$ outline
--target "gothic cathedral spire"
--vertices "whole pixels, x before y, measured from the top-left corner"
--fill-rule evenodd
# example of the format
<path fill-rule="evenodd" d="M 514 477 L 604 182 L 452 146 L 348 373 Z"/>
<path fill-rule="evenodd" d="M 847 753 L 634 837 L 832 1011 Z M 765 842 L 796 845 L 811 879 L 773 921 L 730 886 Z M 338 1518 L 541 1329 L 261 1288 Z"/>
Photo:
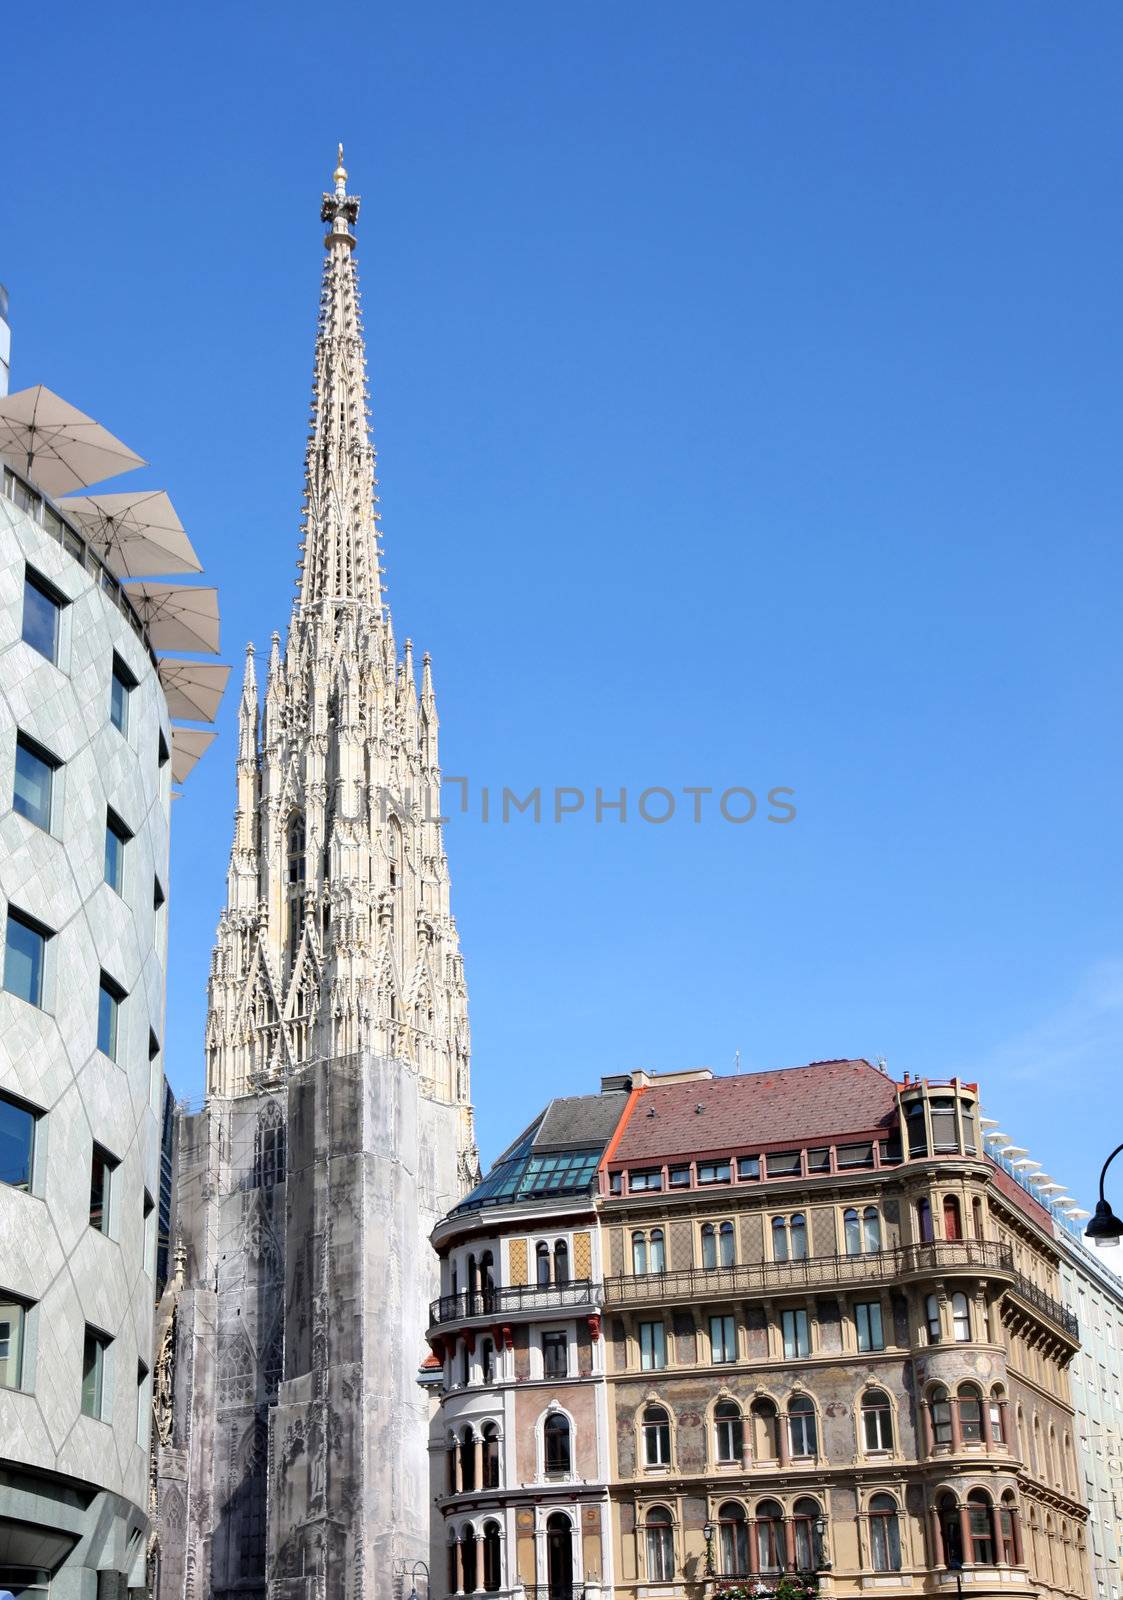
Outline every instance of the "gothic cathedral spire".
<path fill-rule="evenodd" d="M 236 815 L 226 906 L 220 919 L 211 969 L 206 1037 L 208 1096 L 240 1096 L 281 1081 L 306 1062 L 363 1054 L 397 1061 L 418 1074 L 422 1094 L 462 1109 L 462 1151 L 470 1158 L 469 1041 L 466 994 L 439 816 L 438 720 L 428 655 L 424 657 L 420 703 L 409 643 L 399 664 L 381 584 L 374 449 L 369 427 L 365 352 L 355 268 L 358 197 L 348 194 L 341 146 L 332 192 L 324 195 L 320 217 L 328 224 L 306 465 L 300 572 L 286 648 L 274 634 L 261 709 L 251 646 L 239 714 Z"/>

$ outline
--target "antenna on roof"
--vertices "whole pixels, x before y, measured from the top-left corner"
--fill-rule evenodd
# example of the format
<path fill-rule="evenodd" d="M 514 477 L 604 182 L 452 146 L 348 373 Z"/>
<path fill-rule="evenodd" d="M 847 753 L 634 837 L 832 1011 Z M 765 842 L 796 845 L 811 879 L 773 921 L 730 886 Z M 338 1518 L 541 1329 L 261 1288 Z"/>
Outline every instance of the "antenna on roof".
<path fill-rule="evenodd" d="M 734 1064 L 734 1070 L 735 1074 L 739 1075 L 741 1071 L 741 1052 L 739 1048 L 735 1051 Z"/>
<path fill-rule="evenodd" d="M 883 1075 L 888 1076 L 886 1057 L 878 1056 L 875 1059 L 877 1067 Z"/>

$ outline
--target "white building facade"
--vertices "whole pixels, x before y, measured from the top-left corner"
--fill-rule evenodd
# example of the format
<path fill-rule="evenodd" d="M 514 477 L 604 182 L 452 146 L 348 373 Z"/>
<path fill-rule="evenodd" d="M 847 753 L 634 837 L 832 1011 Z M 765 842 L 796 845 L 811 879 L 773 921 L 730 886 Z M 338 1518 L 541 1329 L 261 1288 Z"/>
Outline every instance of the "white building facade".
<path fill-rule="evenodd" d="M 148 1533 L 148 1472 L 164 1005 L 172 730 L 155 660 L 123 593 L 53 506 L 7 467 L 0 502 L 0 911 L 5 923 L 0 1020 L 0 1589 L 89 1599 L 143 1587 Z"/>

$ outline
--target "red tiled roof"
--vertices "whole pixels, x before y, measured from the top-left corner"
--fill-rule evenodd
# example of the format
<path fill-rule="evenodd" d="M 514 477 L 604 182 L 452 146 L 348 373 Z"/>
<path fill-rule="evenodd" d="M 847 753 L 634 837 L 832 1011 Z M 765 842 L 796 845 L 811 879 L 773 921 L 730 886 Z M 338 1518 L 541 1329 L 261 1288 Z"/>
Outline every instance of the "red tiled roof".
<path fill-rule="evenodd" d="M 992 1171 L 996 1187 L 1004 1196 L 1015 1204 L 1052 1236 L 1052 1219 L 1050 1213 L 1011 1176 L 998 1164 L 991 1161 Z"/>
<path fill-rule="evenodd" d="M 898 1100 L 895 1083 L 865 1060 L 820 1061 L 803 1067 L 645 1087 L 633 1109 L 612 1156 L 612 1164 L 773 1147 L 799 1146 L 811 1142 L 868 1135 L 888 1129 L 895 1117 Z"/>
<path fill-rule="evenodd" d="M 423 1371 L 443 1369 L 443 1362 L 437 1357 L 435 1353 L 430 1352 L 425 1359 L 421 1362 L 419 1370 Z"/>

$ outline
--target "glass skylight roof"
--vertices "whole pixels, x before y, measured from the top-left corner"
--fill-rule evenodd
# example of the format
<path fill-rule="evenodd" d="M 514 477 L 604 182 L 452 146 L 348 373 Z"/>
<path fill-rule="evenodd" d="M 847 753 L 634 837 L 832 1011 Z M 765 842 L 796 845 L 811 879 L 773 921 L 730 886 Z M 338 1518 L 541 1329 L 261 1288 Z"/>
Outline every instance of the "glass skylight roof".
<path fill-rule="evenodd" d="M 594 1180 L 601 1153 L 601 1147 L 533 1152 L 534 1140 L 540 1121 L 526 1132 L 499 1160 L 479 1185 L 455 1208 L 456 1212 L 527 1199 L 585 1192 Z"/>

